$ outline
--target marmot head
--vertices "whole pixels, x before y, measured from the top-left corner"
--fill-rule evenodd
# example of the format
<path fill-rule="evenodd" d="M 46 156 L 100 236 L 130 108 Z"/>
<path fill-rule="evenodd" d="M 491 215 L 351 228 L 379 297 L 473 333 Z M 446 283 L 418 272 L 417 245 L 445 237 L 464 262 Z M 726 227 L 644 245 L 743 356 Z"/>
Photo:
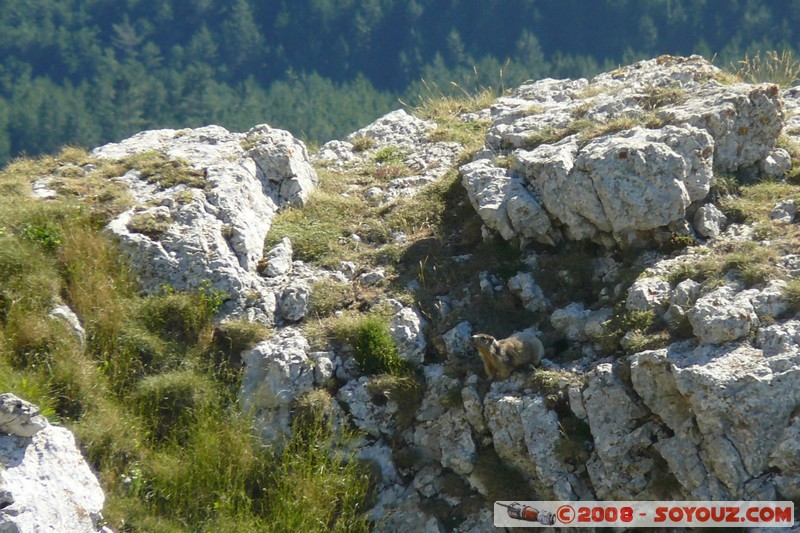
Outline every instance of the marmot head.
<path fill-rule="evenodd" d="M 482 347 L 487 348 L 491 347 L 495 341 L 494 337 L 490 335 L 481 333 L 481 334 L 472 335 L 471 340 L 473 344 L 476 348 Z"/>

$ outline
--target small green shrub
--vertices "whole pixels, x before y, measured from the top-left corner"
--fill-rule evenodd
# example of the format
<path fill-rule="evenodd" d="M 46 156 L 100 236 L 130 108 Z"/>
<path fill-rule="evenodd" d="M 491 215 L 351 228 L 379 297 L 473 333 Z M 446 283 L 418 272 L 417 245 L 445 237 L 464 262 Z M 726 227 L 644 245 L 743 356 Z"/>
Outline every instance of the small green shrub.
<path fill-rule="evenodd" d="M 60 228 L 56 225 L 49 221 L 45 221 L 39 224 L 27 224 L 23 226 L 21 234 L 26 239 L 40 244 L 48 251 L 54 251 L 63 243 L 64 237 Z"/>
<path fill-rule="evenodd" d="M 212 405 L 215 396 L 213 387 L 207 379 L 191 370 L 178 370 L 147 377 L 140 382 L 135 391 L 132 399 L 137 411 L 149 428 L 151 437 L 157 442 L 171 440 L 183 443 L 188 436 L 192 425 L 196 422 L 202 411 Z"/>
<path fill-rule="evenodd" d="M 397 164 L 402 163 L 402 159 L 407 155 L 407 151 L 397 146 L 386 146 L 376 151 L 372 158 L 375 163 L 384 164 L 391 164 L 389 163 Z"/>
<path fill-rule="evenodd" d="M 210 288 L 209 283 L 205 283 L 195 292 L 177 292 L 167 287 L 162 294 L 149 296 L 143 300 L 139 314 L 143 322 L 150 331 L 156 332 L 178 342 L 197 342 L 204 331 L 210 327 L 211 317 L 217 312 L 225 297 L 222 292 Z"/>
<path fill-rule="evenodd" d="M 335 322 L 332 329 L 334 336 L 347 343 L 353 347 L 355 359 L 361 372 L 365 374 L 401 374 L 410 371 L 409 364 L 399 356 L 395 343 L 390 334 L 388 321 L 385 317 L 375 314 L 352 318 L 348 317 L 340 319 Z"/>
<path fill-rule="evenodd" d="M 351 142 L 353 146 L 353 150 L 356 152 L 360 152 L 368 150 L 375 146 L 375 142 L 374 138 L 367 136 L 355 136 Z"/>
<path fill-rule="evenodd" d="M 399 357 L 396 345 L 389 332 L 388 324 L 384 319 L 373 316 L 368 316 L 362 320 L 354 333 L 353 349 L 355 357 L 361 371 L 367 374 L 387 373 L 392 374 L 401 373 L 408 370 L 408 363 Z"/>
<path fill-rule="evenodd" d="M 782 290 L 782 296 L 789 305 L 791 310 L 794 312 L 800 311 L 800 280 L 794 279 L 788 281 Z"/>

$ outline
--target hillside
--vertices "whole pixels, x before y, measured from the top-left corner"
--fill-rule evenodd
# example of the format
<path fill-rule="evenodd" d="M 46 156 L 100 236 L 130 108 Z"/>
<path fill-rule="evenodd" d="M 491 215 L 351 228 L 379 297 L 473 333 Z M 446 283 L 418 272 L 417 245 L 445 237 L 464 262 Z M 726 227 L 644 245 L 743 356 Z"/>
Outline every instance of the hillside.
<path fill-rule="evenodd" d="M 427 99 L 414 109 L 394 111 L 313 153 L 288 132 L 262 124 L 237 134 L 218 126 L 147 131 L 88 152 L 70 147 L 55 155 L 14 161 L 0 173 L 0 388 L 37 405 L 49 425 L 31 407 L 3 397 L 0 443 L 41 451 L 61 424 L 73 432 L 106 497 L 89 481 L 83 505 L 68 499 L 63 517 L 78 515 L 73 530 L 168 531 L 490 531 L 495 500 L 800 500 L 800 387 L 800 289 L 796 214 L 800 191 L 800 96 L 796 89 L 746 83 L 702 58 L 664 55 L 584 79 L 542 79 L 503 93 Z M 481 332 L 502 339 L 523 330 L 541 339 L 544 357 L 490 380 L 472 337 Z M 28 531 L 43 512 L 25 503 L 37 481 L 24 473 L 28 463 L 1 454 L 3 480 L 12 473 L 32 485 L 0 481 L 0 526 Z M 65 457 L 75 459 L 75 446 L 63 444 Z"/>
<path fill-rule="evenodd" d="M 216 124 L 238 132 L 258 123 L 268 123 L 316 145 L 341 137 L 398 107 L 398 99 L 414 107 L 430 93 L 461 94 L 489 86 L 498 96 L 506 89 L 543 77 L 585 77 L 656 54 L 700 54 L 725 68 L 759 50 L 797 50 L 800 4 L 797 0 L 763 2 L 718 0 L 656 0 L 645 2 L 598 0 L 587 4 L 573 0 L 517 0 L 476 4 L 470 0 L 305 0 L 262 2 L 251 0 L 182 2 L 173 0 L 34 0 L 6 5 L 0 16 L 0 165 L 17 156 L 55 153 L 64 144 L 91 147 L 123 139 L 145 129 L 178 128 Z"/>

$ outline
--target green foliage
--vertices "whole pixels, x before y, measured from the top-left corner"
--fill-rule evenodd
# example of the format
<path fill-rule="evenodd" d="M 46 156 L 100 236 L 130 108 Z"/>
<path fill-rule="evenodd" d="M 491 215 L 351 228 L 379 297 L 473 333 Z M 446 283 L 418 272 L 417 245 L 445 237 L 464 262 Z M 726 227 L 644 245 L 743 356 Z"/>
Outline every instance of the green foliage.
<path fill-rule="evenodd" d="M 202 188 L 206 185 L 204 172 L 194 169 L 185 161 L 181 159 L 171 159 L 161 152 L 149 151 L 132 155 L 123 161 L 124 168 L 135 169 L 140 172 L 140 177 L 144 179 L 149 183 L 156 183 L 162 190 L 182 183 L 190 187 Z"/>
<path fill-rule="evenodd" d="M 352 302 L 354 297 L 352 288 L 349 283 L 344 283 L 329 279 L 324 279 L 314 283 L 311 288 L 311 309 L 313 314 L 317 317 L 322 318 L 333 314 L 336 310 L 344 308 L 348 304 Z"/>
<path fill-rule="evenodd" d="M 348 343 L 353 347 L 355 359 L 361 371 L 365 374 L 380 374 L 384 373 L 396 375 L 407 373 L 410 369 L 409 364 L 398 355 L 397 348 L 390 334 L 388 320 L 384 317 L 375 313 L 356 317 L 344 317 L 336 321 L 333 327 L 333 333 L 336 338 Z"/>
<path fill-rule="evenodd" d="M 136 213 L 132 215 L 127 227 L 130 231 L 143 234 L 153 239 L 157 239 L 168 229 L 172 222 L 171 217 L 168 216 L 164 217 L 152 212 L 146 212 L 142 213 Z"/>
<path fill-rule="evenodd" d="M 786 301 L 794 312 L 800 311 L 800 280 L 793 279 L 788 281 L 782 290 L 782 296 Z"/>
<path fill-rule="evenodd" d="M 201 415 L 201 411 L 210 407 L 213 401 L 213 386 L 202 376 L 191 370 L 176 370 L 144 378 L 138 385 L 132 399 L 138 412 L 149 429 L 151 437 L 159 442 L 167 439 L 182 443 L 188 435 L 190 429 Z"/>
<path fill-rule="evenodd" d="M 375 141 L 372 137 L 366 136 L 358 136 L 352 139 L 353 150 L 357 152 L 365 151 L 370 149 L 374 147 Z"/>

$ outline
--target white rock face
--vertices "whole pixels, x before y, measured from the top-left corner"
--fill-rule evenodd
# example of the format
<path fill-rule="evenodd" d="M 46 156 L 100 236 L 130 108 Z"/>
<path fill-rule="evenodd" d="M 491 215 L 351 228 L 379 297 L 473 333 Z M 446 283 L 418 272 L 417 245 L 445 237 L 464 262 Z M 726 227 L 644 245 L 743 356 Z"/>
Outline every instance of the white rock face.
<path fill-rule="evenodd" d="M 672 291 L 670 284 L 664 280 L 658 277 L 645 277 L 638 280 L 629 288 L 626 303 L 626 308 L 630 311 L 655 311 L 657 315 L 662 314 Z"/>
<path fill-rule="evenodd" d="M 488 228 L 495 230 L 506 240 L 519 236 L 525 239 L 535 239 L 550 244 L 554 242 L 548 234 L 551 224 L 546 212 L 519 179 L 509 176 L 507 170 L 493 166 L 489 160 L 482 159 L 461 167 L 462 183 L 467 191 L 470 201 Z"/>
<path fill-rule="evenodd" d="M 513 465 L 539 489 L 541 494 L 557 499 L 571 499 L 576 498 L 572 485 L 572 476 L 557 458 L 556 449 L 559 443 L 558 422 L 556 414 L 544 407 L 544 400 L 540 395 L 522 396 L 497 391 L 488 393 L 484 400 L 484 418 L 491 433 L 495 450 L 500 458 Z"/>
<path fill-rule="evenodd" d="M 442 335 L 446 353 L 449 358 L 460 358 L 464 357 L 472 351 L 471 339 L 473 332 L 471 324 L 467 321 L 463 321 Z"/>
<path fill-rule="evenodd" d="M 426 322 L 422 317 L 420 313 L 415 309 L 403 307 L 391 317 L 389 327 L 390 333 L 398 348 L 398 354 L 399 356 L 415 365 L 419 365 L 424 362 L 427 343 L 424 331 L 427 326 Z"/>
<path fill-rule="evenodd" d="M 278 277 L 289 273 L 292 268 L 292 260 L 293 250 L 291 242 L 288 237 L 284 237 L 281 242 L 274 246 L 265 256 L 266 265 L 263 271 L 263 275 L 270 277 Z"/>
<path fill-rule="evenodd" d="M 207 279 L 213 289 L 223 291 L 231 300 L 224 309 L 225 313 L 242 314 L 268 324 L 274 321 L 274 296 L 264 280 L 255 272 L 262 257 L 264 239 L 277 209 L 283 205 L 302 205 L 316 184 L 316 177 L 303 144 L 286 132 L 261 125 L 244 134 L 232 133 L 216 125 L 192 130 L 160 130 L 143 132 L 121 142 L 103 146 L 91 152 L 96 158 L 121 159 L 137 154 L 157 152 L 171 159 L 182 159 L 205 180 L 205 188 L 193 188 L 183 184 L 163 187 L 140 178 L 138 172 L 132 171 L 116 179 L 128 186 L 137 207 L 123 213 L 107 226 L 113 235 L 139 275 L 144 291 L 155 292 L 168 285 L 180 290 L 195 290 Z M 163 222 L 159 233 L 146 235 L 131 230 L 142 216 Z M 165 213 L 152 211 L 153 203 Z M 247 299 L 251 294 L 260 294 L 261 298 Z"/>
<path fill-rule="evenodd" d="M 509 279 L 508 284 L 509 290 L 519 298 L 522 302 L 524 307 L 531 312 L 538 312 L 545 311 L 547 307 L 547 301 L 541 288 L 536 283 L 532 275 L 528 273 L 521 272 Z"/>
<path fill-rule="evenodd" d="M 80 322 L 80 321 L 76 314 L 67 305 L 58 305 L 49 312 L 49 317 L 62 321 L 68 325 L 72 331 L 82 350 L 85 347 L 86 343 L 86 333 Z"/>
<path fill-rule="evenodd" d="M 623 498 L 635 499 L 644 497 L 648 494 L 645 474 L 654 468 L 654 461 L 645 453 L 658 429 L 652 421 L 641 424 L 636 422 L 648 412 L 633 401 L 620 380 L 614 375 L 610 363 L 599 364 L 590 374 L 588 386 L 583 392 L 583 399 L 595 445 L 595 450 L 586 466 L 597 496 L 604 499 Z"/>
<path fill-rule="evenodd" d="M 336 397 L 347 409 L 354 424 L 360 429 L 372 437 L 377 438 L 381 436 L 392 437 L 397 430 L 394 418 L 398 411 L 398 404 L 390 398 L 380 405 L 373 401 L 373 395 L 369 387 L 370 377 L 360 377 L 345 384 L 338 392 Z"/>
<path fill-rule="evenodd" d="M 796 385 L 800 370 L 800 350 L 797 342 L 800 323 L 793 320 L 761 328 L 754 347 L 746 343 L 732 343 L 720 346 L 685 343 L 667 349 L 644 352 L 631 357 L 631 377 L 634 388 L 647 406 L 675 433 L 663 442 L 661 452 L 684 489 L 693 497 L 736 498 L 748 493 L 751 481 L 764 475 L 771 462 L 784 464 L 783 480 L 797 478 L 796 462 L 782 455 L 781 451 L 793 447 L 785 440 L 794 432 L 792 412 L 800 405 L 800 394 Z M 781 481 L 776 481 L 771 491 L 784 486 Z"/>
<path fill-rule="evenodd" d="M 310 307 L 311 290 L 305 282 L 294 282 L 284 289 L 280 297 L 278 308 L 281 316 L 285 319 L 291 322 L 296 322 L 302 319 L 308 314 Z"/>
<path fill-rule="evenodd" d="M 792 165 L 791 156 L 788 151 L 782 148 L 779 148 L 772 151 L 760 164 L 760 170 L 762 175 L 769 178 L 780 179 L 790 170 Z"/>
<path fill-rule="evenodd" d="M 31 437 L 49 425 L 47 420 L 39 414 L 39 409 L 32 404 L 21 399 L 10 393 L 0 395 L 0 432 L 14 436 L 27 437 Z"/>
<path fill-rule="evenodd" d="M 424 449 L 445 468 L 449 468 L 459 475 L 467 475 L 472 472 L 477 452 L 464 408 L 452 407 L 444 409 L 443 400 L 451 388 L 460 388 L 458 380 L 445 376 L 441 365 L 427 365 L 424 370 L 428 389 L 417 414 L 417 422 L 413 436 L 414 444 Z"/>
<path fill-rule="evenodd" d="M 474 207 L 486 225 L 505 238 L 554 244 L 565 238 L 572 240 L 588 239 L 609 247 L 646 244 L 657 228 L 685 226 L 686 208 L 692 203 L 704 200 L 710 189 L 713 168 L 726 173 L 751 168 L 773 174 L 783 156 L 772 149 L 782 126 L 781 102 L 776 86 L 722 85 L 712 80 L 720 71 L 700 57 L 678 58 L 664 56 L 597 76 L 592 80 L 544 80 L 518 88 L 510 96 L 500 98 L 491 111 L 492 123 L 485 140 L 494 152 L 507 153 L 513 149 L 511 170 L 495 166 L 484 154 L 461 168 L 463 183 Z M 614 125 L 610 133 L 593 134 L 592 125 Z M 657 125 L 647 110 L 656 115 L 663 125 Z M 622 120 L 627 120 L 631 126 L 618 130 Z M 635 124 L 637 119 L 648 124 L 649 129 Z M 700 224 L 711 235 L 716 229 Z"/>
<path fill-rule="evenodd" d="M 280 439 L 290 434 L 291 422 L 291 403 L 295 398 L 313 389 L 315 371 L 314 362 L 308 358 L 309 346 L 305 338 L 294 328 L 285 328 L 274 336 L 242 354 L 245 367 L 239 394 L 239 400 L 244 410 L 254 412 L 256 427 L 266 442 L 279 443 Z"/>
<path fill-rule="evenodd" d="M 735 290 L 726 286 L 715 290 L 699 298 L 694 306 L 688 313 L 688 319 L 692 326 L 694 334 L 702 343 L 716 344 L 741 338 L 746 335 L 759 324 L 758 317 L 750 301 L 746 296 L 737 297 Z"/>
<path fill-rule="evenodd" d="M 722 230 L 727 223 L 727 218 L 717 207 L 712 204 L 707 204 L 699 208 L 695 213 L 693 220 L 694 227 L 699 234 L 705 237 L 717 237 L 721 234 Z"/>
<path fill-rule="evenodd" d="M 98 531 L 105 497 L 96 478 L 83 458 L 70 431 L 64 428 L 49 425 L 43 417 L 34 415 L 30 422 L 24 423 L 20 420 L 38 409 L 24 401 L 24 414 L 14 423 L 0 423 L 0 497 L 3 501 L 3 507 L 0 511 L 0 530 L 24 533 L 44 531 L 70 531 L 78 533 Z M 17 403 L 3 394 L 2 399 L 3 410 L 0 418 L 5 419 L 8 414 L 7 405 Z"/>

